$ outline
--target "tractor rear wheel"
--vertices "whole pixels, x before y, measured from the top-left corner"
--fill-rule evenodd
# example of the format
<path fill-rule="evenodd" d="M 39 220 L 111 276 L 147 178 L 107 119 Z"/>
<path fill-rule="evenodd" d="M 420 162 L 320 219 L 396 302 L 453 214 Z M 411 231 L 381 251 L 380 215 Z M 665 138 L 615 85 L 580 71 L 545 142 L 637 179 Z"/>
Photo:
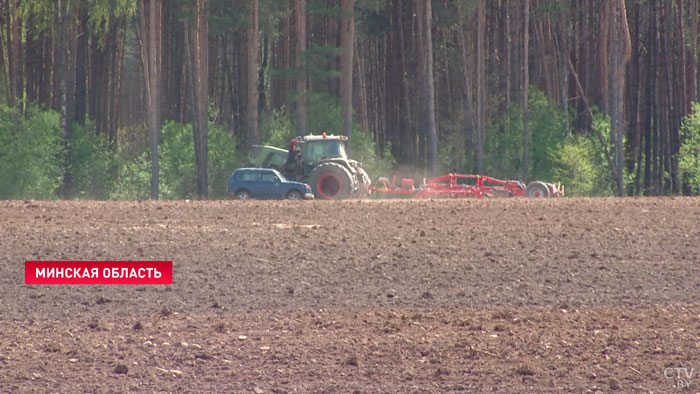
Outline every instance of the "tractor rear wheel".
<path fill-rule="evenodd" d="M 327 200 L 348 198 L 353 189 L 353 185 L 352 176 L 346 168 L 339 164 L 330 162 L 331 163 L 323 163 L 314 168 L 309 177 L 308 182 L 317 198 Z"/>
<path fill-rule="evenodd" d="M 548 187 L 542 182 L 538 181 L 534 181 L 529 184 L 526 189 L 526 197 L 550 197 L 550 192 Z"/>

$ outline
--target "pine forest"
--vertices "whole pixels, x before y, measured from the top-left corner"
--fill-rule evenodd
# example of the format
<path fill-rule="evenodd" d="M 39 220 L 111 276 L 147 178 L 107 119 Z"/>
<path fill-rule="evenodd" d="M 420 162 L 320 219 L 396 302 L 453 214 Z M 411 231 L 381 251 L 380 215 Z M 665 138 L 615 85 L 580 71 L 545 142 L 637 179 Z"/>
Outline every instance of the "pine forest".
<path fill-rule="evenodd" d="M 393 174 L 419 179 L 447 173 L 483 174 L 503 179 L 561 181 L 570 196 L 627 196 L 697 195 L 700 191 L 700 69 L 698 58 L 698 0 L 0 0 L 0 198 L 5 199 L 213 199 L 226 197 L 226 181 L 234 169 L 247 164 L 250 145 L 262 144 L 286 148 L 291 137 L 324 133 L 349 136 L 351 157 L 361 161 L 372 179 Z"/>

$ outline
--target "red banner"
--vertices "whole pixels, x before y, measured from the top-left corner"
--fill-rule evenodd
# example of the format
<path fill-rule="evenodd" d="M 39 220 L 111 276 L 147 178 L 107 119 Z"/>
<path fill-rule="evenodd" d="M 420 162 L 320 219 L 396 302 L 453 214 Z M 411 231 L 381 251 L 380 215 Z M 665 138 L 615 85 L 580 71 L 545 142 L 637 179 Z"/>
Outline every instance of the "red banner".
<path fill-rule="evenodd" d="M 172 261 L 25 261 L 25 284 L 50 285 L 60 284 L 115 285 L 147 285 L 172 284 Z"/>

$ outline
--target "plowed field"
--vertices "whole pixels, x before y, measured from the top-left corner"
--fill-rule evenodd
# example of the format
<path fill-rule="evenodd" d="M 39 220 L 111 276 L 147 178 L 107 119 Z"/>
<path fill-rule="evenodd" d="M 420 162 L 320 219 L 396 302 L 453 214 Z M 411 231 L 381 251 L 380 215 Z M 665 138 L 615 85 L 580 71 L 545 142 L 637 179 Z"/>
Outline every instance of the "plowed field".
<path fill-rule="evenodd" d="M 0 392 L 238 392 L 261 393 L 314 392 L 408 392 L 415 393 L 474 392 L 700 392 L 700 198 L 587 199 L 512 199 L 485 200 L 245 201 L 74 202 L 0 201 Z M 173 260 L 173 284 L 156 286 L 24 285 L 24 260 Z"/>

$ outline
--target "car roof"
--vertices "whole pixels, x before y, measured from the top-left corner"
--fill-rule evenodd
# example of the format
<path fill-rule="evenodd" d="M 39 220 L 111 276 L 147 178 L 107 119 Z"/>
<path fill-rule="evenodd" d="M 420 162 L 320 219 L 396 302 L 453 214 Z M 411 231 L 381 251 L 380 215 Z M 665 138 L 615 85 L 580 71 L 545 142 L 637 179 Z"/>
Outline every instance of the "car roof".
<path fill-rule="evenodd" d="M 272 168 L 266 168 L 248 167 L 244 167 L 242 168 L 238 168 L 233 172 L 235 173 L 242 172 L 242 171 L 259 173 L 264 172 L 271 172 L 278 176 L 281 180 L 286 180 L 286 177 L 282 174 L 276 169 Z"/>
<path fill-rule="evenodd" d="M 280 173 L 279 172 L 277 169 L 271 168 L 266 168 L 248 167 L 244 167 L 242 168 L 238 168 L 235 170 L 236 172 L 241 171 L 251 171 L 258 172 L 267 171 L 271 171 L 276 173 Z"/>

